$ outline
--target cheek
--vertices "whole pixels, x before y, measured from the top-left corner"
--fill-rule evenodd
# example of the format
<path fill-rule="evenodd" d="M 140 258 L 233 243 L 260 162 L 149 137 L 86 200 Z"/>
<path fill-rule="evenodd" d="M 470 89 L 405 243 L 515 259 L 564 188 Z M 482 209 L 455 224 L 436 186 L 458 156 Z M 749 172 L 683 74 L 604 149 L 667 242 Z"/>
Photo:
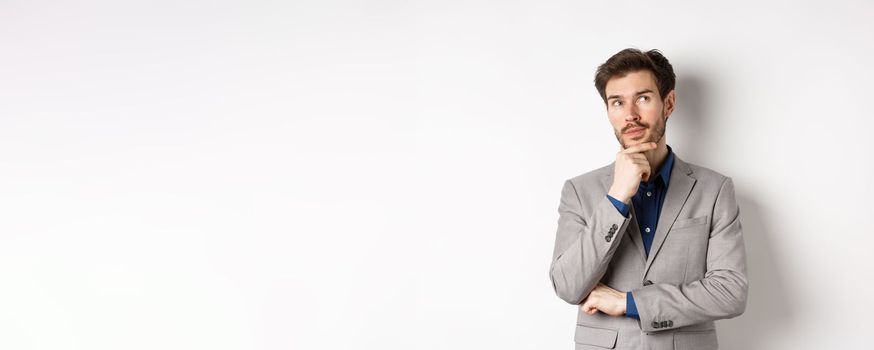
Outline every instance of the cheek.
<path fill-rule="evenodd" d="M 656 112 L 660 112 L 663 105 L 659 104 L 653 103 L 652 104 L 648 104 L 640 106 L 639 108 L 642 113 L 654 114 Z"/>
<path fill-rule="evenodd" d="M 655 106 L 649 106 L 645 108 L 641 108 L 640 113 L 641 118 L 648 123 L 654 123 L 658 121 L 662 118 L 662 111 L 659 107 Z"/>
<path fill-rule="evenodd" d="M 612 112 L 608 112 L 608 118 L 610 122 L 613 126 L 614 128 L 621 127 L 624 125 L 624 120 L 625 118 L 620 113 Z"/>

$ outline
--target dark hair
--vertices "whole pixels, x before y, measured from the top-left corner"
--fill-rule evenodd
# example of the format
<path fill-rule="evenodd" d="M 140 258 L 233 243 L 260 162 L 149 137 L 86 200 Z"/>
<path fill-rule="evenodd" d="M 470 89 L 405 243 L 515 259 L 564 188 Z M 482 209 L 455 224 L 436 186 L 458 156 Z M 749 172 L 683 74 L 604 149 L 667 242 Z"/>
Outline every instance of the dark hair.
<path fill-rule="evenodd" d="M 654 49 L 644 53 L 637 49 L 631 48 L 627 48 L 617 53 L 611 57 L 604 63 L 599 66 L 594 79 L 595 85 L 605 104 L 607 103 L 606 90 L 607 82 L 614 77 L 623 77 L 632 72 L 643 70 L 650 70 L 654 75 L 661 99 L 664 99 L 669 92 L 674 89 L 676 77 L 671 64 L 658 50 Z"/>

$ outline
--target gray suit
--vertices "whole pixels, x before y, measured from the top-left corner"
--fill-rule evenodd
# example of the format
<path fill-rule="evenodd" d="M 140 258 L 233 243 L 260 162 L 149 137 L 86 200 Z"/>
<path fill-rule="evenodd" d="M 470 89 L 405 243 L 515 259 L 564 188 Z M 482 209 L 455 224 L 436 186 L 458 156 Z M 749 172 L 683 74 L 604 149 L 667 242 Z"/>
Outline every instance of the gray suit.
<path fill-rule="evenodd" d="M 732 179 L 709 169 L 685 162 L 675 155 L 672 172 L 648 259 L 633 209 L 628 219 L 618 212 L 606 196 L 613 177 L 614 163 L 565 181 L 562 189 L 556 238 L 549 278 L 557 295 L 570 304 L 579 305 L 599 281 L 619 291 L 631 291 L 641 320 L 628 317 L 613 317 L 599 312 L 594 315 L 585 314 L 579 307 L 574 338 L 576 349 L 717 349 L 717 341 L 714 320 L 734 317 L 742 314 L 746 306 L 747 294 L 746 257 Z"/>

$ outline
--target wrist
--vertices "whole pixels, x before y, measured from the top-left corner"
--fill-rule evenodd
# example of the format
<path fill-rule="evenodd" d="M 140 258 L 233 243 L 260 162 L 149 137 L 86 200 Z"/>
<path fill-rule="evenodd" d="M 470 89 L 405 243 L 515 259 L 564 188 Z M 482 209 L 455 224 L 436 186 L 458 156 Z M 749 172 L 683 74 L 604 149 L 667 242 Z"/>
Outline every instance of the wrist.
<path fill-rule="evenodd" d="M 627 293 L 623 293 L 623 297 L 621 301 L 620 302 L 620 309 L 623 315 L 627 315 L 627 304 L 628 294 L 630 294 L 630 292 L 625 292 Z"/>
<path fill-rule="evenodd" d="M 619 194 L 614 190 L 612 188 L 608 191 L 608 195 L 609 195 L 617 200 L 618 200 L 625 204 L 629 204 L 630 198 L 630 196 Z"/>

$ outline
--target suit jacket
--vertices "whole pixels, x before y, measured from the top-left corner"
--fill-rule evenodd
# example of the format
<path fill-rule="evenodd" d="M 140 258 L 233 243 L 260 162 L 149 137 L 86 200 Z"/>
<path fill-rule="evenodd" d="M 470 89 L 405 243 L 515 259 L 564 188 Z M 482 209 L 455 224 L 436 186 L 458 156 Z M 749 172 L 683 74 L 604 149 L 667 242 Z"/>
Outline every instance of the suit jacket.
<path fill-rule="evenodd" d="M 590 316 L 578 308 L 574 340 L 576 349 L 714 349 L 718 347 L 714 320 L 739 316 L 745 310 L 747 297 L 746 259 L 738 208 L 731 178 L 704 167 L 684 162 L 675 153 L 675 160 L 650 252 L 647 258 L 633 206 L 628 219 L 620 213 L 606 196 L 612 182 L 614 163 L 567 180 L 562 188 L 557 231 L 549 278 L 558 297 L 571 304 L 580 305 L 599 281 L 622 292 L 631 291 L 641 320 L 623 316 L 613 317 L 599 312 Z"/>

